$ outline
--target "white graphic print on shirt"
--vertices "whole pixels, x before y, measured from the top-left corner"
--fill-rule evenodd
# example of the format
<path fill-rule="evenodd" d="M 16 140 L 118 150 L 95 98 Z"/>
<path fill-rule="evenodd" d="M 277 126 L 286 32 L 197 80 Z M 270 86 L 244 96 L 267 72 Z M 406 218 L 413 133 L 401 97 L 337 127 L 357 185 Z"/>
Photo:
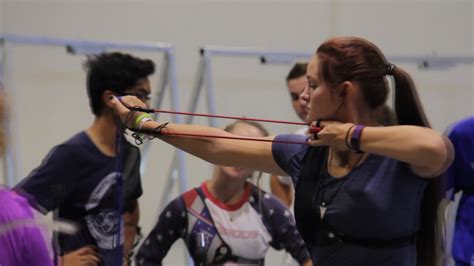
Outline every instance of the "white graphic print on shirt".
<path fill-rule="evenodd" d="M 209 199 L 207 197 L 205 201 L 210 212 L 217 229 L 223 240 L 232 248 L 232 252 L 234 255 L 252 259 L 259 259 L 264 258 L 272 238 L 265 226 L 259 214 L 258 214 L 247 201 L 239 210 L 231 211 L 222 209 Z"/>

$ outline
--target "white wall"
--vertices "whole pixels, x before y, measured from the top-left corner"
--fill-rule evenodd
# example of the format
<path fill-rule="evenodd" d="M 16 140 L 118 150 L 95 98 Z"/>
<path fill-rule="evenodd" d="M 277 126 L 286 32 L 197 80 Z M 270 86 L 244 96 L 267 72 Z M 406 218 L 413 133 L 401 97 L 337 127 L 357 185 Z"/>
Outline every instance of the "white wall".
<path fill-rule="evenodd" d="M 3 31 L 3 0 L 0 0 L 0 31 Z"/>
<path fill-rule="evenodd" d="M 125 41 L 129 42 L 152 41 L 173 42 L 176 46 L 178 74 L 183 111 L 188 102 L 199 57 L 198 50 L 201 45 L 208 44 L 302 51 L 313 51 L 326 38 L 336 35 L 360 35 L 376 43 L 386 54 L 409 55 L 436 53 L 442 55 L 474 55 L 473 18 L 473 1 L 467 1 L 328 1 L 142 1 L 49 1 L 45 0 L 25 1 L 4 0 L 0 7 L 0 30 L 9 33 L 79 39 Z M 89 111 L 84 85 L 84 75 L 81 68 L 82 57 L 66 55 L 64 49 L 26 46 L 16 47 L 9 46 L 7 84 L 12 93 L 13 120 L 20 167 L 18 179 L 22 178 L 37 165 L 51 147 L 89 125 L 93 118 Z M 256 59 L 218 59 L 213 62 L 218 112 L 230 115 L 241 115 L 290 120 L 297 120 L 288 101 L 284 78 L 290 66 L 261 66 Z M 442 131 L 451 122 L 474 113 L 473 66 L 461 66 L 446 70 L 424 71 L 413 65 L 399 65 L 412 73 L 429 117 L 437 130 Z M 160 196 L 173 150 L 165 144 L 155 141 L 146 175 L 143 178 L 144 195 L 141 199 L 142 223 L 145 234 L 150 230 L 157 216 Z M 210 175 L 210 167 L 200 160 L 187 156 L 190 186 L 195 186 Z M 166 261 L 172 264 L 183 265 L 181 246 L 172 250 Z M 293 131 L 294 127 L 269 126 L 273 133 Z M 138 56 L 149 56 L 159 62 L 160 56 L 137 52 Z M 205 112 L 205 104 L 201 103 L 198 111 Z M 277 258 L 268 258 L 272 265 L 277 263 Z M 195 123 L 207 123 L 205 119 L 198 119 Z M 227 122 L 219 121 L 222 126 Z"/>

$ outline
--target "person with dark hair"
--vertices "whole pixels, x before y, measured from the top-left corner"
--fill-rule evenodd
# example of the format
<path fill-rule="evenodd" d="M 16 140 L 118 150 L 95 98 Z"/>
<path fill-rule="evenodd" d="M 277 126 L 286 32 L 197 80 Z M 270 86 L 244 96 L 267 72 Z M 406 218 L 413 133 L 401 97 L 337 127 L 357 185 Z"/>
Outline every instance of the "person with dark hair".
<path fill-rule="evenodd" d="M 449 131 L 448 136 L 454 147 L 455 155 L 453 163 L 446 172 L 445 176 L 448 183 L 447 189 L 452 191 L 452 195 L 451 200 L 454 200 L 454 194 L 462 191 L 462 195 L 457 209 L 454 232 L 454 237 L 452 243 L 452 254 L 457 266 L 471 266 L 474 262 L 474 170 L 474 116 L 460 120 Z"/>
<path fill-rule="evenodd" d="M 298 62 L 292 67 L 286 78 L 286 82 L 292 103 L 294 109 L 299 118 L 304 122 L 308 113 L 306 106 L 306 102 L 301 99 L 300 95 L 304 90 L 307 86 L 306 71 L 307 67 L 307 63 Z M 302 129 L 302 134 L 306 132 Z"/>
<path fill-rule="evenodd" d="M 139 169 L 140 155 L 138 148 L 130 144 L 121 136 L 117 139 L 118 127 L 122 127 L 120 121 L 116 119 L 108 99 L 112 95 L 133 95 L 145 102 L 149 101 L 150 85 L 148 77 L 154 73 L 155 67 L 151 60 L 140 59 L 127 54 L 112 52 L 89 57 L 84 66 L 87 71 L 87 91 L 92 112 L 96 117 L 90 127 L 78 133 L 63 143 L 53 148 L 38 167 L 15 187 L 30 195 L 36 202 L 40 211 L 44 214 L 57 209 L 57 217 L 77 223 L 80 229 L 79 233 L 72 236 L 59 234 L 58 241 L 63 265 L 78 265 L 82 263 L 93 265 L 117 265 L 122 258 L 122 251 L 126 260 L 132 248 L 139 220 L 138 199 L 142 193 Z M 123 214 L 123 233 L 118 231 Z M 123 184 L 118 176 L 123 171 Z M 117 238 L 121 240 L 119 245 Z"/>
<path fill-rule="evenodd" d="M 231 138 L 233 134 L 209 127 L 195 125 L 165 124 L 147 119 L 142 128 L 146 132 L 157 136 L 164 141 L 212 163 L 254 169 L 278 175 L 290 175 L 295 185 L 295 217 L 297 226 L 308 248 L 315 265 L 411 266 L 416 265 L 433 266 L 437 257 L 436 244 L 437 209 L 440 196 L 437 177 L 452 163 L 452 147 L 449 140 L 430 128 L 411 78 L 404 70 L 389 63 L 376 46 L 365 39 L 354 37 L 337 37 L 325 41 L 311 58 L 307 69 L 308 89 L 309 93 L 307 122 L 321 129 L 309 138 L 294 134 L 279 135 L 265 138 L 260 141 L 240 141 L 218 138 L 172 136 L 175 134 L 216 135 Z M 378 108 L 385 105 L 388 92 L 386 78 L 390 74 L 395 82 L 395 111 L 399 126 L 381 126 L 377 120 Z M 130 96 L 120 98 L 111 97 L 110 102 L 120 117 L 131 127 L 136 127 L 135 123 L 126 119 L 130 112 L 129 106 L 145 106 L 138 98 Z M 136 112 L 132 117 L 138 117 L 142 112 Z M 272 140 L 273 144 L 262 140 Z"/>
<path fill-rule="evenodd" d="M 199 186 L 184 193 L 169 203 L 162 212 L 157 223 L 141 246 L 136 257 L 137 265 L 161 265 L 163 259 L 174 242 L 179 238 L 183 239 L 196 265 L 224 265 L 228 263 L 260 265 L 264 265 L 265 254 L 270 246 L 279 250 L 284 248 L 301 264 L 310 265 L 310 257 L 296 228 L 293 217 L 279 200 L 247 181 L 253 174 L 253 170 L 241 168 L 215 165 L 212 178 L 205 181 Z M 224 128 L 226 132 L 245 137 L 261 137 L 268 136 L 268 132 L 261 124 L 250 121 L 237 121 Z"/>

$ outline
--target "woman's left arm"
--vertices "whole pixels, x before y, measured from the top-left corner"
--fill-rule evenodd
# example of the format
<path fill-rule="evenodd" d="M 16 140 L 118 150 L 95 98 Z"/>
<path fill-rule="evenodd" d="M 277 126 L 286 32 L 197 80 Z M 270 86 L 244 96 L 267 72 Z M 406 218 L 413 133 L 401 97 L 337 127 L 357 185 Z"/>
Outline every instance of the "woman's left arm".
<path fill-rule="evenodd" d="M 448 139 L 430 128 L 415 126 L 404 126 L 376 127 L 366 127 L 363 131 L 360 140 L 360 149 L 367 152 L 378 154 L 408 163 L 416 174 L 423 177 L 434 177 L 444 172 L 451 164 L 454 157 L 452 145 Z"/>
<path fill-rule="evenodd" d="M 453 150 L 451 142 L 445 137 L 433 130 L 429 128 L 417 126 L 402 125 L 400 126 L 376 127 L 364 127 L 360 135 L 359 142 L 359 149 L 364 152 L 372 153 L 388 157 L 408 163 L 416 174 L 423 177 L 434 177 L 444 172 L 452 162 L 453 158 Z M 353 124 L 325 121 L 321 123 L 322 130 L 318 134 L 318 140 L 310 140 L 310 144 L 317 146 L 327 145 L 337 150 L 346 150 L 353 148 L 350 140 L 354 133 L 356 127 Z"/>

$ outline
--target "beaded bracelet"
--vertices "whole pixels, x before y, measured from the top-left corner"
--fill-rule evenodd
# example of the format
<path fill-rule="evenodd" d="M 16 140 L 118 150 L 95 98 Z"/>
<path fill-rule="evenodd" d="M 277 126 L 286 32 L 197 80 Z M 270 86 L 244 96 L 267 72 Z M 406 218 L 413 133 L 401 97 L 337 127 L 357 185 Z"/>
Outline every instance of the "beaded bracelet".
<path fill-rule="evenodd" d="M 141 119 L 138 126 L 138 130 L 141 131 L 143 126 L 146 122 L 154 120 L 150 117 L 145 117 Z"/>
<path fill-rule="evenodd" d="M 151 120 L 152 119 L 151 115 L 147 113 L 144 113 L 142 114 L 136 118 L 135 123 L 135 128 L 139 128 L 141 123 L 142 123 L 142 120 L 147 119 L 148 119 L 147 121 Z"/>
<path fill-rule="evenodd" d="M 353 149 L 349 142 L 349 135 L 351 131 L 356 125 L 352 125 L 346 132 L 345 138 L 345 142 L 346 146 L 349 150 L 353 150 Z"/>

